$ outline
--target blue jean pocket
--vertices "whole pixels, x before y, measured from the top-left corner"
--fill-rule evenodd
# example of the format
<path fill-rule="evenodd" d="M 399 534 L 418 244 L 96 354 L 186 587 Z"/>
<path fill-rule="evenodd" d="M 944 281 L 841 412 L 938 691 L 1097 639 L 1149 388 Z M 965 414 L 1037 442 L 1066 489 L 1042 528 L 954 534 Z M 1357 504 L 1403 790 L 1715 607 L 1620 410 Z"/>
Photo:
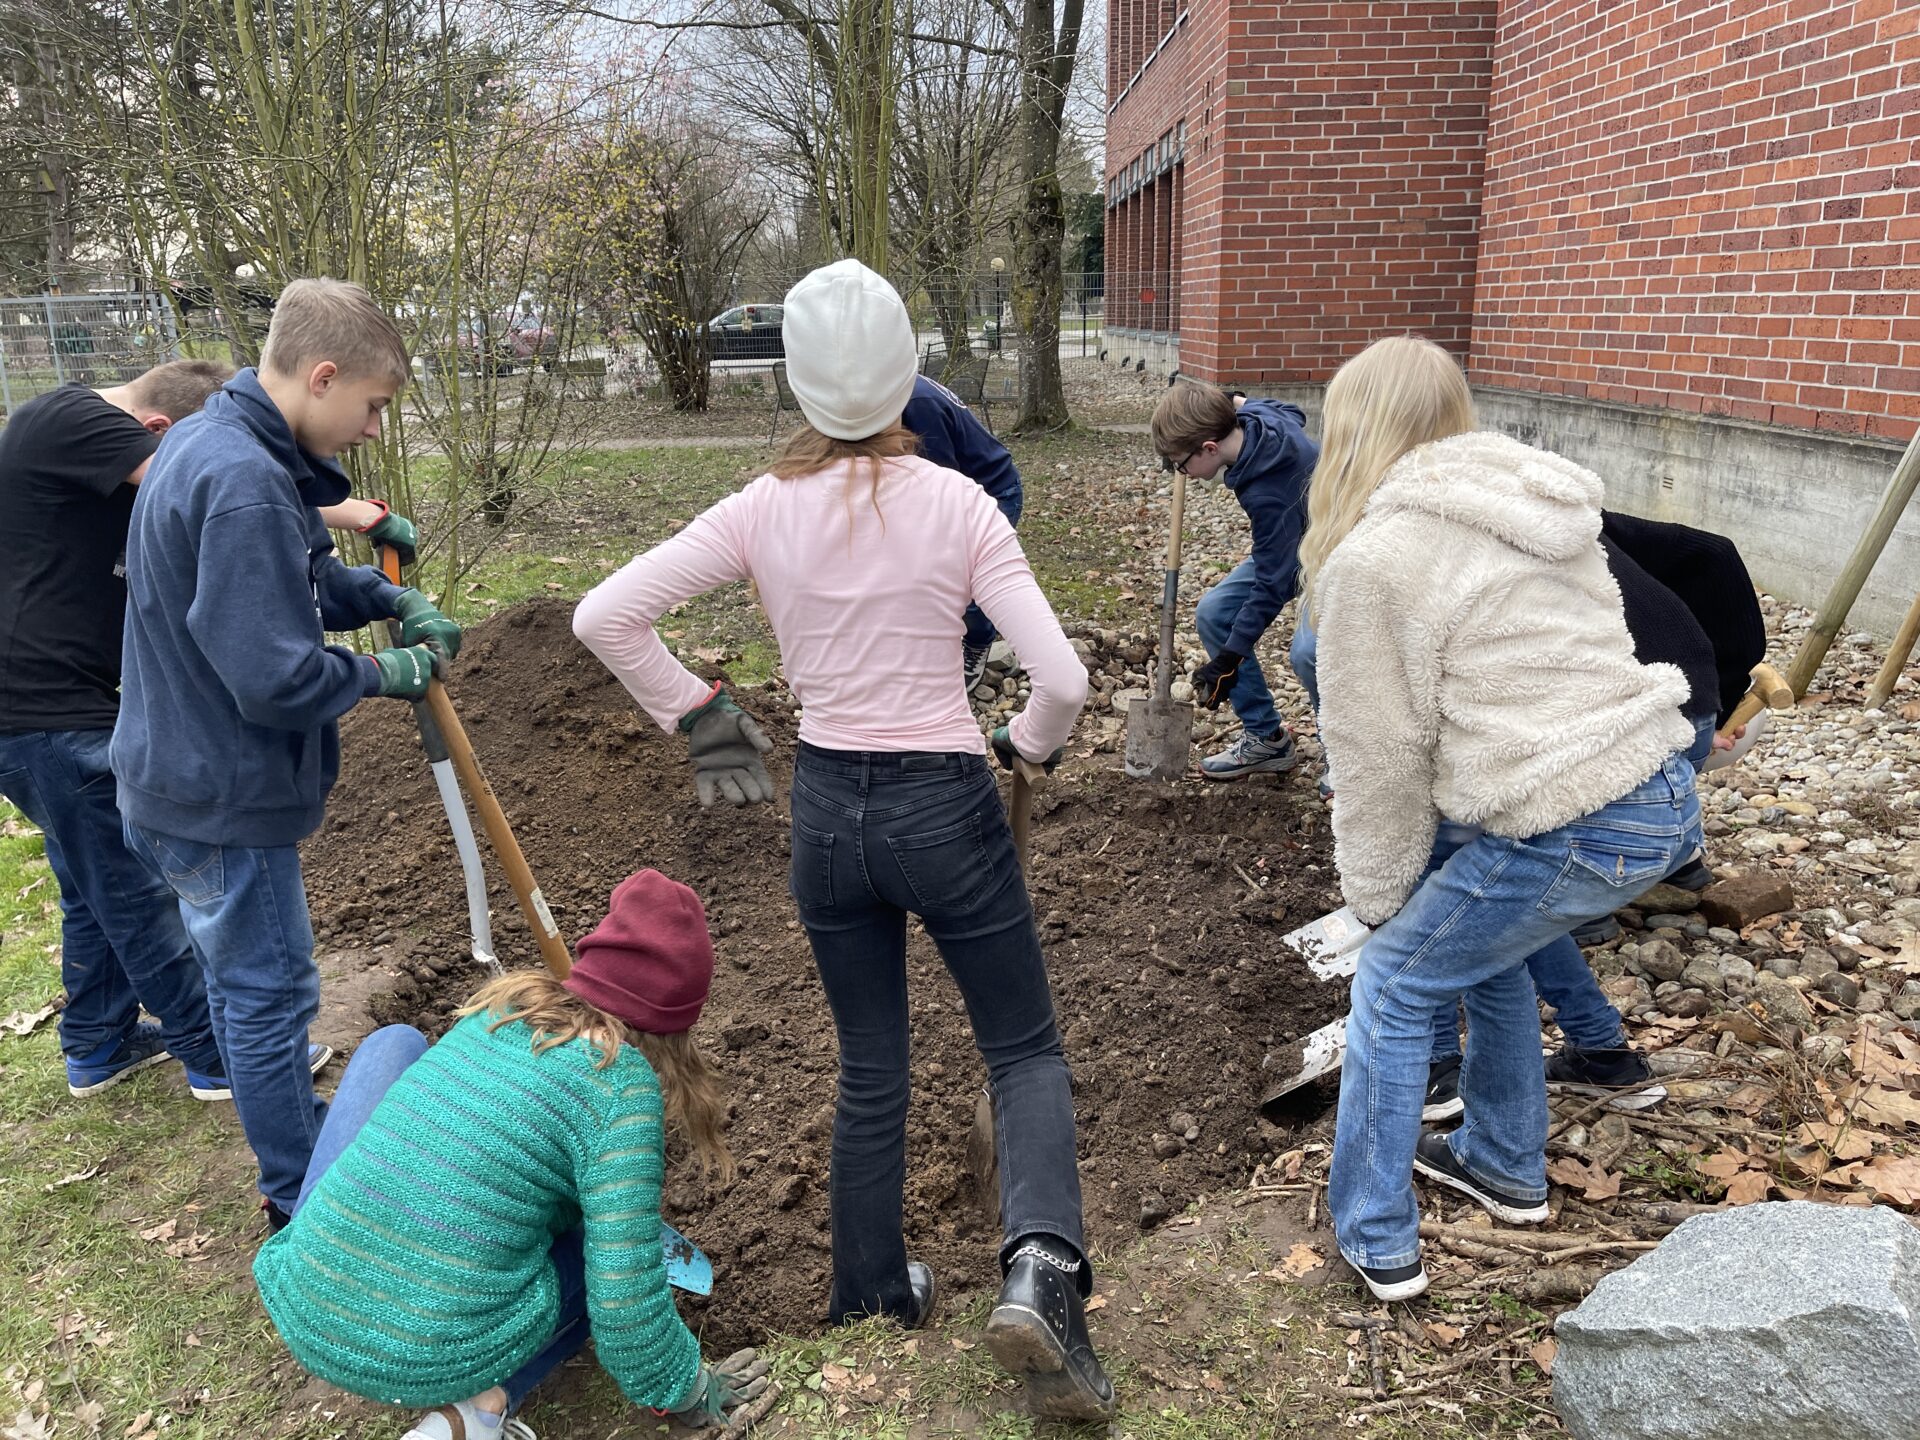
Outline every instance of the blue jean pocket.
<path fill-rule="evenodd" d="M 223 849 L 219 846 L 175 837 L 162 836 L 143 829 L 141 833 L 169 886 L 182 901 L 192 906 L 205 906 L 222 898 L 225 894 Z"/>
<path fill-rule="evenodd" d="M 908 886 L 924 915 L 954 916 L 966 913 L 989 889 L 995 876 L 977 810 L 954 824 L 919 834 L 888 837 L 888 844 Z"/>
<path fill-rule="evenodd" d="M 1666 846 L 1649 837 L 1636 836 L 1609 841 L 1596 836 L 1569 841 L 1566 862 L 1538 905 L 1542 912 L 1572 926 L 1606 914 L 1663 880 L 1672 869 L 1679 840 Z"/>
<path fill-rule="evenodd" d="M 811 828 L 796 818 L 792 822 L 790 877 L 790 890 L 797 904 L 803 907 L 829 907 L 833 905 L 832 867 L 834 835 Z"/>

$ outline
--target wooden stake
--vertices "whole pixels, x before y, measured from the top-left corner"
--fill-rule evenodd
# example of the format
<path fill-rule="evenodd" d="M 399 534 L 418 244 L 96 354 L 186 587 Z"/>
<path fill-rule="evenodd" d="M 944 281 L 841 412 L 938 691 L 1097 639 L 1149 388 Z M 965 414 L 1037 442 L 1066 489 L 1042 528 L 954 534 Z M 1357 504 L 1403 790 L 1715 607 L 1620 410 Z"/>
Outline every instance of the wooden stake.
<path fill-rule="evenodd" d="M 1822 605 L 1792 665 L 1788 679 L 1796 699 L 1804 697 L 1826 653 L 1839 632 L 1900 517 L 1920 483 L 1920 432 L 1916 432 L 1890 478 L 1877 510 Z"/>
<path fill-rule="evenodd" d="M 1885 661 L 1876 677 L 1866 702 L 1866 709 L 1880 709 L 1891 696 L 1920 635 L 1920 594 L 1915 599 L 1895 636 Z"/>

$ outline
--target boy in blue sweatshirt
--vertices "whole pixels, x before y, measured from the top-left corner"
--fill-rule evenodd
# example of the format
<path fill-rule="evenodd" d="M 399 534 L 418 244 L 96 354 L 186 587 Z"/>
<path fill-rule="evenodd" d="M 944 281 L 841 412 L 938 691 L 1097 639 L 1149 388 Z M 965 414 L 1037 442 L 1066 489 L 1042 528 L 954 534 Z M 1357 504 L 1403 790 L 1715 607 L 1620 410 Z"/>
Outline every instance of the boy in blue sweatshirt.
<path fill-rule="evenodd" d="M 461 631 L 418 592 L 390 583 L 376 568 L 348 568 L 338 559 L 318 508 L 346 500 L 350 482 L 335 457 L 379 432 L 382 413 L 408 376 L 408 356 L 399 331 L 359 285 L 302 279 L 287 286 L 276 307 L 259 370 L 243 370 L 197 414 L 172 427 L 138 491 L 127 542 L 128 609 L 123 639 L 121 708 L 109 751 L 129 844 L 171 887 L 205 978 L 214 1033 L 242 1126 L 259 1162 L 269 1225 L 283 1226 L 298 1195 L 325 1111 L 309 1073 L 308 1028 L 317 1012 L 320 987 L 296 843 L 317 829 L 338 768 L 337 718 L 366 695 L 422 698 L 438 664 L 458 651 Z M 389 617 L 403 621 L 402 645 L 367 658 L 325 643 L 325 635 Z"/>
<path fill-rule="evenodd" d="M 1202 761 L 1203 776 L 1225 782 L 1258 773 L 1281 773 L 1298 763 L 1292 734 L 1279 716 L 1253 649 L 1297 588 L 1298 547 L 1306 522 L 1308 484 L 1318 457 L 1318 447 L 1304 434 L 1304 412 L 1291 405 L 1233 396 L 1209 384 L 1175 383 L 1157 404 L 1151 422 L 1152 440 L 1164 464 L 1196 480 L 1221 479 L 1245 511 L 1252 529 L 1252 554 L 1203 596 L 1196 609 L 1196 626 L 1211 660 L 1191 677 L 1197 700 L 1211 710 L 1227 699 L 1242 724 L 1243 733 L 1225 750 Z"/>
<path fill-rule="evenodd" d="M 1022 480 L 1009 452 L 954 393 L 925 375 L 918 376 L 901 422 L 920 439 L 919 453 L 928 460 L 972 478 L 994 499 L 1009 522 L 1017 528 L 1023 507 Z M 969 694 L 979 683 L 997 630 L 977 604 L 968 604 L 963 641 L 963 677 Z"/>

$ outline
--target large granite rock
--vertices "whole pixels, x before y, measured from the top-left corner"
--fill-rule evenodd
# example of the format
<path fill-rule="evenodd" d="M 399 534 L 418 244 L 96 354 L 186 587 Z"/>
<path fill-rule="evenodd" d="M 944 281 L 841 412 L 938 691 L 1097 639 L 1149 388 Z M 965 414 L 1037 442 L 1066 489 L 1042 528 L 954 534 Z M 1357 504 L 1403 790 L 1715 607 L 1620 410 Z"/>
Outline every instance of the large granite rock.
<path fill-rule="evenodd" d="M 1896 1211 L 1789 1202 L 1758 1204 L 1689 1220 L 1635 1264 L 1603 1280 L 1585 1302 L 1556 1322 L 1560 1347 L 1553 1373 L 1554 1399 L 1564 1425 L 1579 1440 L 1920 1440 L 1920 1229 Z"/>

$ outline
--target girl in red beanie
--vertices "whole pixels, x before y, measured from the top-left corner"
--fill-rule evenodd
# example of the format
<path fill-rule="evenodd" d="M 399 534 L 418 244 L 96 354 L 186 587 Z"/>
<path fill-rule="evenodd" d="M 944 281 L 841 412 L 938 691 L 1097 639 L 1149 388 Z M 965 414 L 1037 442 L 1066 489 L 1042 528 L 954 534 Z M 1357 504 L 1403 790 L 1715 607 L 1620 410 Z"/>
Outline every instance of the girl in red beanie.
<path fill-rule="evenodd" d="M 512 1416 L 530 1390 L 592 1337 L 597 1357 L 632 1402 L 677 1414 L 687 1424 L 751 1425 L 773 1400 L 765 1363 L 749 1350 L 709 1367 L 670 1299 L 660 1227 L 666 1128 L 676 1130 L 703 1171 L 731 1176 L 720 1083 L 690 1034 L 710 987 L 713 957 L 703 909 L 691 889 L 645 870 L 618 886 L 607 919 L 580 944 L 578 963 L 564 983 L 544 972 L 512 975 L 483 987 L 437 1045 L 406 1025 L 379 1030 L 359 1046 L 333 1101 L 290 1224 L 263 1247 L 254 1270 L 265 1306 L 296 1360 L 317 1376 L 353 1393 L 389 1404 L 434 1407 L 402 1440 L 531 1440 L 532 1431 Z"/>
<path fill-rule="evenodd" d="M 990 744 L 1005 766 L 1018 754 L 1052 768 L 1087 697 L 1087 679 L 1003 514 L 973 480 L 913 455 L 914 437 L 899 423 L 914 385 L 914 334 L 902 301 L 885 279 L 849 259 L 813 272 L 787 295 L 783 321 L 792 387 L 807 421 L 766 475 L 724 499 L 585 597 L 573 627 L 663 728 L 686 734 L 701 804 L 772 801 L 773 787 L 762 758 L 772 743 L 718 685 L 705 684 L 674 660 L 653 627 L 672 605 L 735 579 L 754 580 L 779 642 L 784 673 L 804 709 L 793 773 L 791 886 L 837 1028 L 841 1066 L 830 1169 L 833 1280 L 828 1313 L 836 1321 L 883 1314 L 916 1326 L 933 1307 L 933 1272 L 906 1254 L 902 1213 L 909 1089 L 906 917 L 917 914 L 961 990 L 995 1101 L 1001 1184 L 1003 1286 L 984 1335 L 995 1358 L 1025 1382 L 1031 1407 L 1048 1416 L 1093 1421 L 1114 1412 L 1114 1391 L 1091 1346 L 1083 1308 L 1093 1280 L 1086 1255 L 1070 1080 L 1026 886 L 963 680 L 964 610 L 975 601 L 1017 650 L 1031 681 L 1030 700 Z"/>

